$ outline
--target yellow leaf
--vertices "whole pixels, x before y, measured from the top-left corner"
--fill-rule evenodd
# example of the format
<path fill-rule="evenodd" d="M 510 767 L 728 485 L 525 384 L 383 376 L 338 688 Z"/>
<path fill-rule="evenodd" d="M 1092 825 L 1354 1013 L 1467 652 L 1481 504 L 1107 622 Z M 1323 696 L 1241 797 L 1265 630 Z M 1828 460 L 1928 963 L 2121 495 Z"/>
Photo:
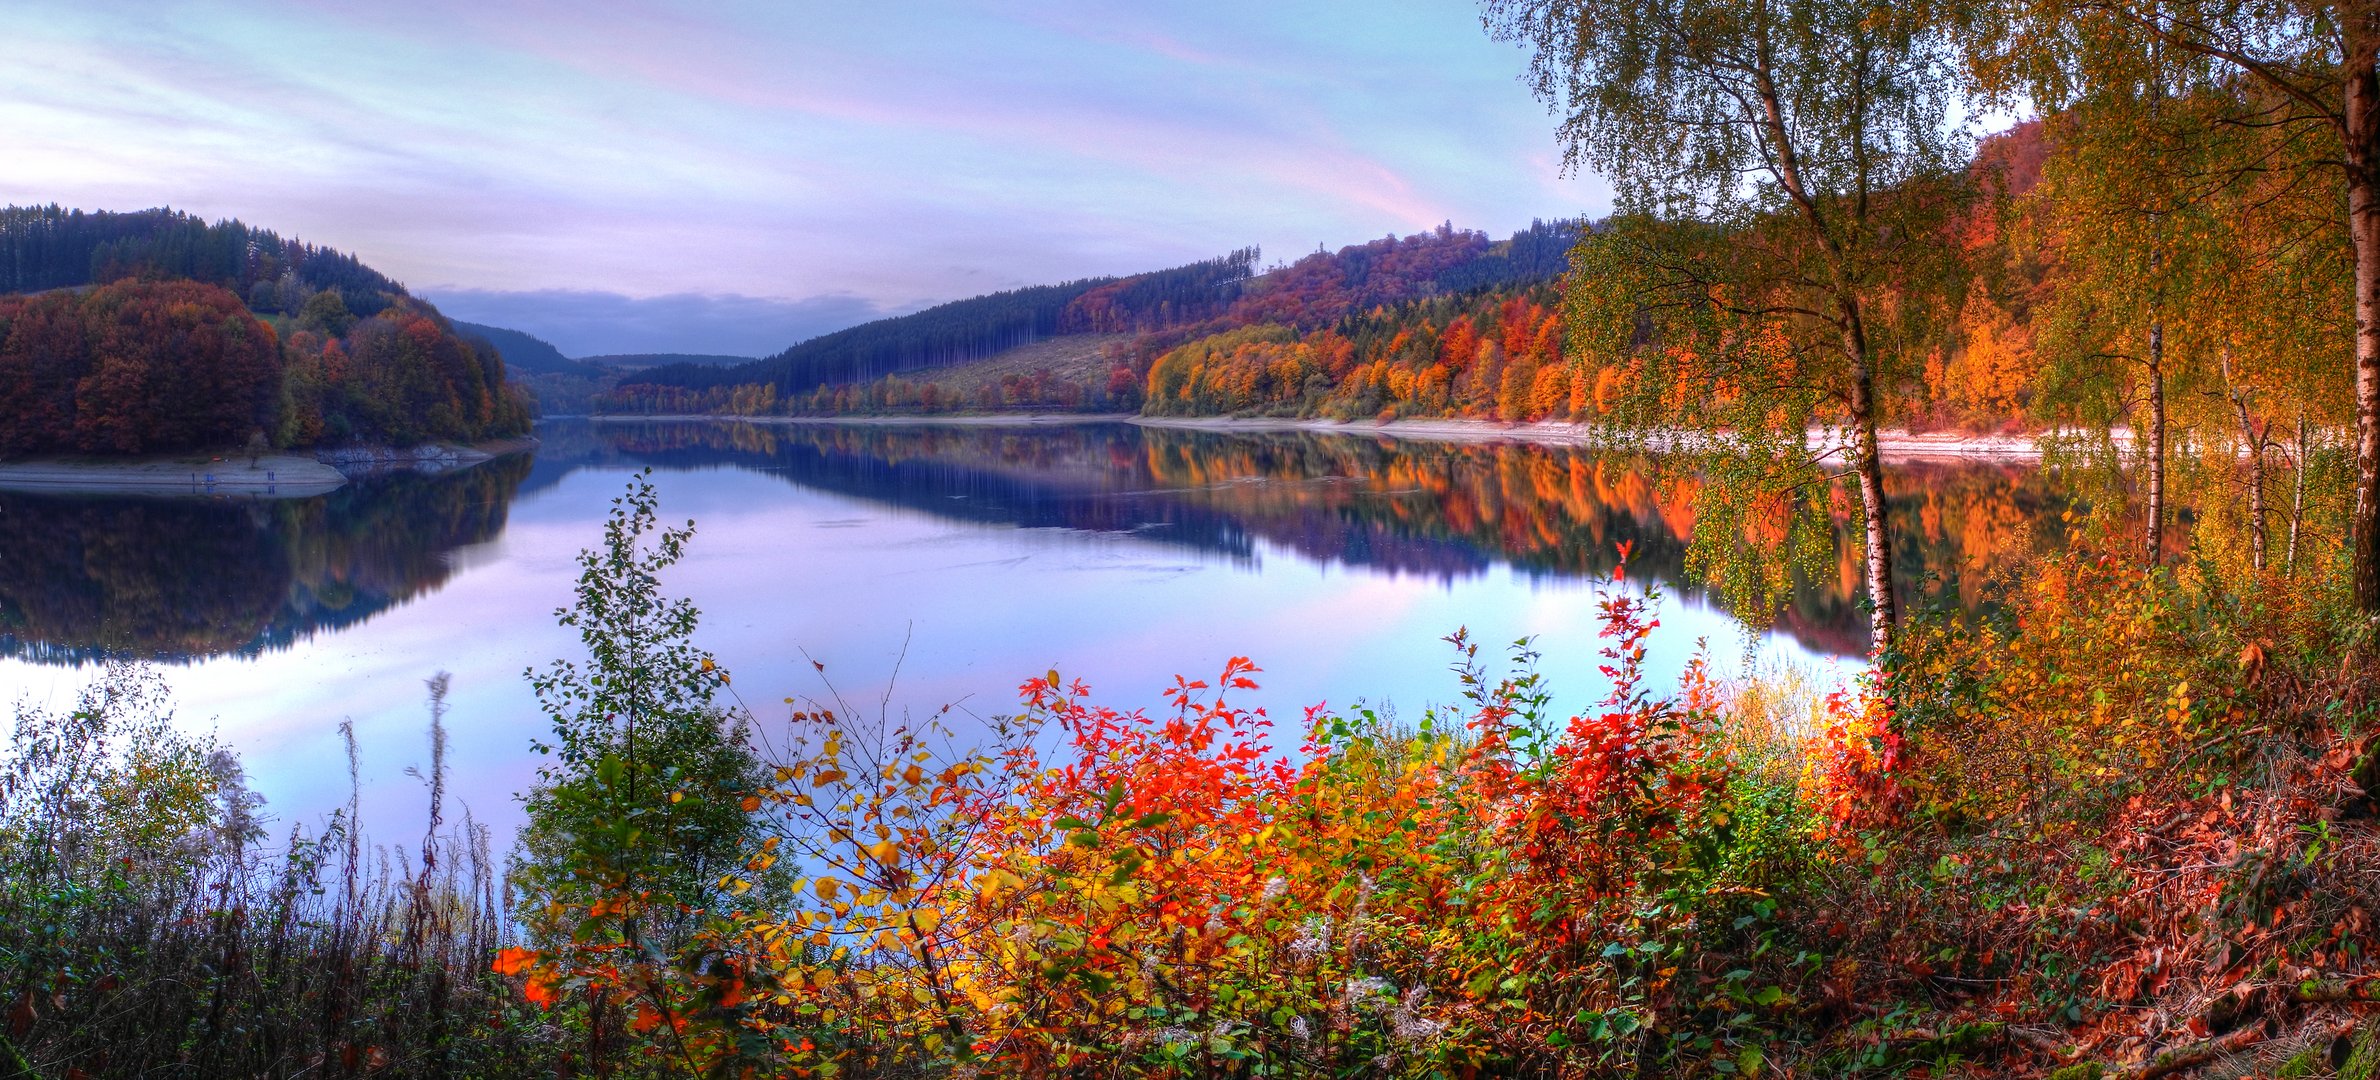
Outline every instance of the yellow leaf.
<path fill-rule="evenodd" d="M 911 920 L 917 931 L 921 935 L 933 933 L 938 926 L 940 917 L 938 909 L 932 908 L 921 908 L 911 912 Z"/>
<path fill-rule="evenodd" d="M 813 889 L 818 898 L 824 902 L 833 902 L 841 886 L 840 882 L 832 878 L 822 877 L 813 882 Z"/>

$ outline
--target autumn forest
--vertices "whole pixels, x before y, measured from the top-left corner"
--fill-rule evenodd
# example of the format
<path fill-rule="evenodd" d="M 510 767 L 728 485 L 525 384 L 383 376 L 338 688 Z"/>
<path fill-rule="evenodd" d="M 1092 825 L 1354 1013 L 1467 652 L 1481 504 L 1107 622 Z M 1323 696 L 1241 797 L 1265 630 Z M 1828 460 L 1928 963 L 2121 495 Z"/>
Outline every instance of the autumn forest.
<path fill-rule="evenodd" d="M 352 257 L 230 222 L 212 224 L 172 211 L 86 213 L 49 207 L 0 208 L 0 455 L 57 452 L 120 454 L 265 445 L 280 447 L 357 443 L 410 445 L 431 440 L 472 441 L 523 433 L 529 405 L 507 384 L 495 349 L 460 335 L 437 312 Z"/>

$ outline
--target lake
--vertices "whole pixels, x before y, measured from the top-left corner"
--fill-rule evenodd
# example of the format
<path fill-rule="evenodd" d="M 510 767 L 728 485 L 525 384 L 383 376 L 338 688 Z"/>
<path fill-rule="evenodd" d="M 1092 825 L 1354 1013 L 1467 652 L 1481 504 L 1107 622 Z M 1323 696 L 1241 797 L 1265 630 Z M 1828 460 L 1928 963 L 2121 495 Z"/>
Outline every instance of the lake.
<path fill-rule="evenodd" d="M 1601 693 L 1594 608 L 1624 541 L 1633 545 L 1632 578 L 1667 588 L 1650 666 L 1666 681 L 1702 643 L 1723 668 L 1794 668 L 1823 681 L 1857 672 L 1865 639 L 1853 523 L 1842 520 L 1835 564 L 1810 575 L 1773 630 L 1754 635 L 1679 582 L 1693 511 L 1692 478 L 1658 477 L 1641 462 L 1566 446 L 1415 441 L 1342 433 L 1227 433 L 1106 423 L 1004 427 L 574 421 L 544 425 L 539 450 L 452 474 L 382 476 L 312 499 L 0 496 L 0 701 L 63 709 L 110 658 L 159 664 L 184 722 L 237 748 L 280 823 L 312 823 L 348 797 L 339 723 L 352 719 L 361 750 L 366 829 L 390 839 L 419 831 L 420 783 L 405 770 L 427 760 L 423 679 L 450 671 L 453 782 L 479 819 L 508 832 L 537 762 L 528 741 L 546 730 L 522 673 L 579 650 L 553 613 L 570 600 L 578 551 L 599 541 L 603 516 L 636 471 L 651 468 L 665 518 L 698 523 L 689 555 L 664 582 L 703 610 L 700 644 L 716 653 L 762 720 L 783 720 L 782 698 L 839 695 L 865 712 L 922 716 L 953 703 L 956 728 L 1011 709 L 1018 684 L 1053 668 L 1090 682 L 1102 702 L 1155 707 L 1174 674 L 1208 678 L 1235 654 L 1264 667 L 1254 699 L 1287 724 L 1313 703 L 1391 708 L 1404 717 L 1459 698 L 1445 635 L 1466 626 L 1487 654 L 1520 637 L 1535 638 L 1559 708 L 1580 709 Z M 1898 467 L 1888 478 L 1905 590 L 1956 607 L 1979 603 L 1986 571 L 2022 550 L 2065 504 L 2031 467 L 1927 464 Z"/>

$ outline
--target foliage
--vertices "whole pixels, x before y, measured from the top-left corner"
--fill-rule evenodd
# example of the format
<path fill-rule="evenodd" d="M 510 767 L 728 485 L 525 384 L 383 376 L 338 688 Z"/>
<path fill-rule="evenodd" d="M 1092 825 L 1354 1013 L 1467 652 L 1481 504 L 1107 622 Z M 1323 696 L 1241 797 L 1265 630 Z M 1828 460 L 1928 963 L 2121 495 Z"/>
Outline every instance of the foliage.
<path fill-rule="evenodd" d="M 1112 709 L 1054 671 L 1032 678 L 982 739 L 825 697 L 763 726 L 691 638 L 696 612 L 659 589 L 689 533 L 660 527 L 651 486 L 640 480 L 620 501 L 563 617 L 589 654 L 534 678 L 556 732 L 512 882 L 522 939 L 505 941 L 477 831 L 441 831 L 442 709 L 434 686 L 430 833 L 419 864 L 365 878 L 352 812 L 272 853 L 232 760 L 164 723 L 151 684 L 123 672 L 68 717 L 24 714 L 0 793 L 0 955 L 18 981 L 8 1041 L 45 1071 L 137 1069 L 168 1060 L 217 1071 L 514 1075 L 527 1068 L 623 1076 L 1240 1075 L 2136 1075 L 2181 1060 L 2297 1075 L 2349 1075 L 2380 981 L 2369 946 L 2380 846 L 2370 791 L 2380 783 L 2372 676 L 2335 661 L 2357 630 L 2334 565 L 2312 590 L 2236 578 L 2211 557 L 2157 570 L 2093 551 L 2010 563 L 1990 614 L 1913 621 L 1880 674 L 1830 693 L 1718 678 L 1700 657 L 1665 694 L 1643 674 L 1660 598 L 1631 590 L 1624 566 L 1601 595 L 1603 700 L 1561 718 L 1525 641 L 1498 674 L 1466 634 L 1451 638 L 1466 703 L 1413 722 L 1311 709 L 1281 738 L 1243 658 L 1206 681 L 1177 680 L 1158 713 Z"/>
<path fill-rule="evenodd" d="M 187 735 L 171 720 L 161 681 L 153 671 L 117 664 L 63 713 L 18 706 L 10 750 L 0 764 L 0 1070 L 41 1077 L 184 1075 L 512 1075 L 553 1066 L 549 1043 L 490 970 L 501 935 L 485 831 L 466 817 L 459 827 L 442 824 L 442 678 L 433 682 L 430 826 L 414 863 L 403 850 L 374 852 L 361 841 L 353 802 L 316 833 L 293 828 L 282 845 L 269 843 L 262 798 L 248 791 L 238 759 L 210 740 Z"/>
<path fill-rule="evenodd" d="M 1855 478 L 1863 515 L 1874 652 L 1885 652 L 1898 617 L 1876 433 L 1930 323 L 1953 305 L 1964 272 L 1955 247 L 1939 240 L 1972 195 L 1962 168 L 1964 131 L 1950 120 L 1958 88 L 1952 42 L 1926 8 L 1855 0 L 1771 4 L 1679 0 L 1616 6 L 1548 0 L 1497 0 L 1486 5 L 1491 31 L 1531 48 L 1529 79 L 1538 96 L 1561 111 L 1567 165 L 1595 167 L 1614 180 L 1620 209 L 1609 224 L 1581 241 L 1566 290 L 1574 347 L 1599 365 L 1620 367 L 1634 401 L 1612 418 L 1639 431 L 1711 433 L 1780 464 L 1730 475 L 1768 480 L 1745 492 L 1720 492 L 1723 505 L 1765 504 L 1774 515 L 1807 500 L 1820 453 Z M 1837 433 L 1815 454 L 1809 446 L 1814 422 Z"/>
<path fill-rule="evenodd" d="M 747 822 L 737 803 L 758 779 L 741 719 L 714 701 L 725 680 L 712 658 L 690 642 L 698 617 L 690 602 L 663 598 L 658 575 L 680 558 L 693 527 L 661 528 L 657 518 L 658 493 L 641 477 L 612 507 L 601 548 L 582 551 L 574 604 L 555 613 L 561 625 L 578 630 L 588 662 L 557 661 L 543 673 L 527 677 L 552 727 L 551 739 L 532 743 L 548 761 L 523 799 L 528 818 L 512 883 L 527 919 L 542 934 L 571 934 L 550 912 L 589 890 L 633 898 L 629 918 L 650 909 L 641 930 L 630 922 L 630 945 L 641 931 L 672 942 L 679 907 L 707 907 L 718 875 L 738 862 Z"/>
<path fill-rule="evenodd" d="M 1300 333 L 1287 324 L 1267 323 L 1202 337 L 1160 354 L 1148 368 L 1145 412 L 1152 415 L 1267 413 L 1347 419 L 1406 416 L 1465 416 L 1521 421 L 1590 416 L 1582 374 L 1564 360 L 1562 334 L 1551 291 L 1540 285 L 1419 301 L 1347 317 L 1326 328 Z"/>
<path fill-rule="evenodd" d="M 2325 670 L 2352 629 L 2339 597 L 2227 588 L 2215 570 L 2143 571 L 2125 559 L 2048 555 L 2009 574 L 2000 613 L 1979 623 L 1921 618 L 1880 675 L 1817 699 L 1717 681 L 1697 658 L 1671 695 L 1646 686 L 1642 666 L 1658 599 L 1626 592 L 1624 569 L 1601 600 L 1607 694 L 1598 709 L 1560 721 L 1524 641 L 1508 675 L 1492 675 L 1465 634 L 1452 637 L 1469 703 L 1403 727 L 1374 715 L 1309 710 L 1296 748 L 1277 743 L 1246 659 L 1232 659 L 1213 682 L 1176 680 L 1159 715 L 1108 709 L 1054 670 L 1020 687 L 1021 710 L 970 746 L 932 720 L 864 719 L 840 699 L 796 705 L 764 778 L 734 806 L 751 829 L 676 951 L 640 947 L 621 931 L 649 899 L 634 888 L 593 889 L 567 901 L 575 937 L 507 952 L 500 968 L 568 1028 L 612 1026 L 618 1058 L 664 1072 L 788 1075 L 1076 1074 L 1721 1075 L 1928 1070 L 1996 1076 L 2101 1061 L 2294 1055 L 2376 985 L 2364 936 L 2380 837 L 2353 812 L 2373 724 L 2367 675 Z M 682 678 L 724 677 L 689 653 Z"/>
<path fill-rule="evenodd" d="M 461 337 L 435 310 L 347 255 L 296 243 L 231 221 L 212 225 L 169 210 L 119 214 L 0 207 L 0 265 L 11 269 L 0 285 L 0 455 L 67 452 L 121 454 L 358 442 L 405 445 L 435 440 L 475 441 L 525 433 L 529 410 L 491 346 Z"/>
<path fill-rule="evenodd" d="M 0 454 L 64 450 L 117 454 L 234 446 L 274 424 L 281 373 L 278 342 L 272 330 L 248 313 L 237 296 L 221 288 L 188 282 L 157 284 L 124 282 L 79 294 L 61 291 L 28 298 L 0 296 Z"/>

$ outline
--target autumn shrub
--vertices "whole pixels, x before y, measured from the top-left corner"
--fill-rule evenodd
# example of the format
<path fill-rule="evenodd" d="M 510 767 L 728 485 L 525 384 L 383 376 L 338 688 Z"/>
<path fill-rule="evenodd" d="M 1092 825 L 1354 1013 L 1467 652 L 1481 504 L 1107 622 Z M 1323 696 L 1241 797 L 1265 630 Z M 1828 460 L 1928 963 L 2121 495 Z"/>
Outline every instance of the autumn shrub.
<path fill-rule="evenodd" d="M 2373 676 L 2357 665 L 2354 633 L 2319 589 L 2291 590 L 2276 576 L 2230 577 L 2202 562 L 2152 570 L 2109 555 L 2077 554 L 2031 559 L 2006 577 L 1996 616 L 1916 625 L 1870 706 L 1889 710 L 1899 801 L 1885 817 L 1832 814 L 1853 857 L 1818 862 L 1830 898 L 1816 908 L 1826 949 L 1862 962 L 1831 973 L 1817 1001 L 1843 1018 L 1861 1017 L 1866 1047 L 1838 1044 L 1836 1062 L 1878 1064 L 1959 1024 L 2002 1025 L 1997 1041 L 2047 1068 L 2065 1061 L 2139 1070 L 2158 1047 L 2251 1065 L 2265 1049 L 2295 1048 L 2352 1019 L 2336 1003 L 2371 997 L 2370 914 L 2380 899 L 2367 872 L 2380 864 L 2368 793 L 2375 786 Z M 1814 748 L 1812 769 L 1859 754 L 1861 738 Z"/>
<path fill-rule="evenodd" d="M 2010 564 L 1988 615 L 1919 621 L 1874 671 L 1833 690 L 1775 678 L 1719 679 L 1699 656 L 1669 691 L 1649 686 L 1643 665 L 1659 601 L 1616 582 L 1599 597 L 1607 694 L 1595 708 L 1562 719 L 1525 641 L 1499 673 L 1466 634 L 1451 638 L 1466 702 L 1411 722 L 1315 709 L 1287 726 L 1246 703 L 1258 670 L 1235 658 L 1211 681 L 1176 680 L 1159 712 L 1115 710 L 1054 670 L 1021 686 L 1018 709 L 975 738 L 836 698 L 793 702 L 783 726 L 755 718 L 706 654 L 651 652 L 655 678 L 747 725 L 762 772 L 746 793 L 702 792 L 741 816 L 737 854 L 693 897 L 590 878 L 535 917 L 545 932 L 498 963 L 590 1057 L 661 1075 L 1654 1075 L 2021 1074 L 2304 1057 L 2370 1005 L 2372 881 L 2380 859 L 2363 790 L 2373 785 L 2370 678 L 2331 659 L 2354 643 L 2324 595 L 2075 553 Z M 629 924 L 662 908 L 683 933 L 669 949 Z"/>
<path fill-rule="evenodd" d="M 798 707 L 765 783 L 741 803 L 757 829 L 742 866 L 722 874 L 706 906 L 678 905 L 693 935 L 672 955 L 641 947 L 629 923 L 656 900 L 635 887 L 555 899 L 544 923 L 570 932 L 503 958 L 534 999 L 589 1021 L 599 1012 L 650 1041 L 628 1054 L 694 1073 L 741 1066 L 801 1075 L 906 1075 L 985 1067 L 1003 1074 L 1439 1072 L 1738 1071 L 1757 1067 L 1791 996 L 1766 945 L 1785 928 L 1773 891 L 1794 881 L 1807 835 L 1798 778 L 1768 757 L 1739 768 L 1720 710 L 1728 695 L 1697 660 L 1675 694 L 1654 694 L 1642 673 L 1655 600 L 1614 589 L 1602 602 L 1610 693 L 1596 712 L 1558 721 L 1524 645 L 1511 675 L 1492 678 L 1467 637 L 1453 638 L 1470 703 L 1403 729 L 1370 714 L 1308 713 L 1292 749 L 1263 710 L 1240 705 L 1257 669 L 1235 658 L 1213 682 L 1177 680 L 1158 716 L 1103 707 L 1054 671 L 1021 687 L 1021 712 L 997 722 L 987 744 L 959 749 L 933 722 L 863 721 L 845 704 Z M 686 669 L 725 683 L 726 676 L 695 660 Z"/>
<path fill-rule="evenodd" d="M 550 1067 L 540 1016 L 519 1002 L 489 968 L 504 932 L 483 828 L 443 820 L 442 680 L 433 693 L 430 823 L 418 848 L 376 848 L 364 842 L 353 803 L 316 831 L 294 828 L 277 844 L 267 834 L 263 800 L 247 789 L 237 757 L 208 739 L 185 734 L 173 721 L 155 672 L 121 665 L 109 668 L 69 710 L 51 711 L 19 705 L 0 778 L 0 1075 L 74 1078 L 128 1076 L 503 1076 Z"/>

